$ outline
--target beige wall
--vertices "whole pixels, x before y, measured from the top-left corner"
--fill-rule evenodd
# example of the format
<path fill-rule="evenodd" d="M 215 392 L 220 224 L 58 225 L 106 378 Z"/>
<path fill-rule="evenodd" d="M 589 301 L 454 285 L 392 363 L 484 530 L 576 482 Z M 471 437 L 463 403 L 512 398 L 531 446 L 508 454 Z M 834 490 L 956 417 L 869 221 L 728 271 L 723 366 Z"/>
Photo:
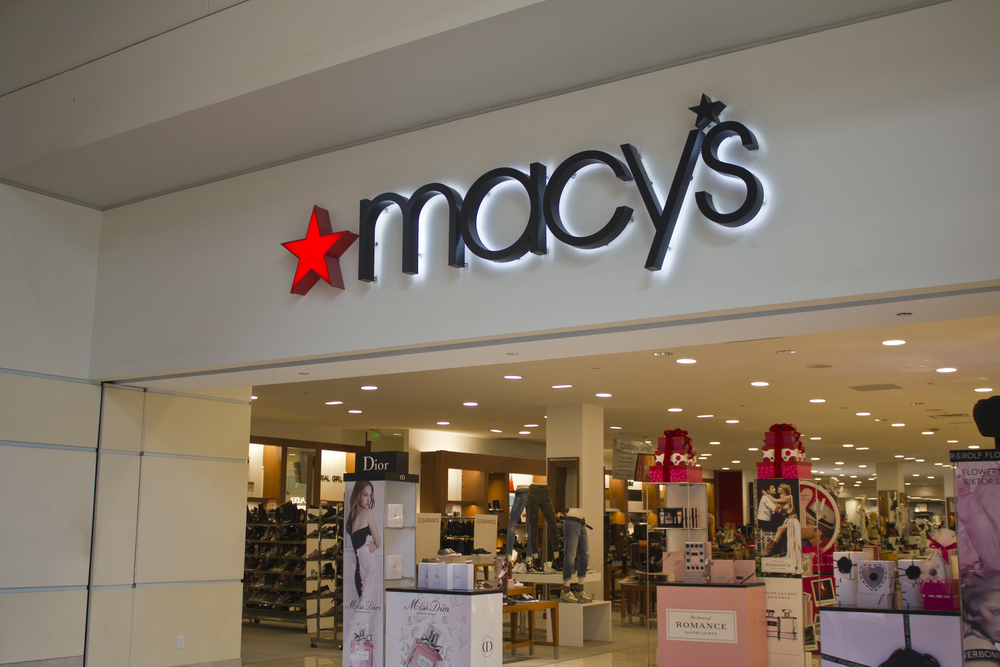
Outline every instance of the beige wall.
<path fill-rule="evenodd" d="M 0 371 L 0 484 L 8 510 L 0 515 L 0 665 L 36 661 L 43 665 L 83 665 L 85 643 L 87 665 L 239 665 L 243 537 L 247 444 L 249 436 L 249 390 L 244 401 L 158 394 L 111 386 L 103 388 L 89 383 Z M 176 649 L 179 636 L 184 636 L 184 649 Z"/>

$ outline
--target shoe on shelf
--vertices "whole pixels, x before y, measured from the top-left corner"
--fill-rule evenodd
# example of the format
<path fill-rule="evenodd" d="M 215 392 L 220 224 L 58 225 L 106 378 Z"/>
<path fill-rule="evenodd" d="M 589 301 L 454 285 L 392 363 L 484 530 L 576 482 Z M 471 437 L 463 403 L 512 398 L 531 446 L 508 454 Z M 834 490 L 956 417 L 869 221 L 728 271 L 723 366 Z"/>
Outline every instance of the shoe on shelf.
<path fill-rule="evenodd" d="M 554 566 L 554 562 L 553 564 L 548 562 L 543 565 L 543 572 L 551 574 L 552 573 L 558 573 L 562 571 L 561 569 L 562 568 L 558 569 Z"/>
<path fill-rule="evenodd" d="M 458 555 L 457 552 L 450 548 L 440 549 L 437 556 L 444 556 L 442 557 L 453 556 Z"/>
<path fill-rule="evenodd" d="M 572 590 L 564 587 L 561 592 L 560 597 L 560 602 L 571 603 L 579 603 L 580 601 L 577 597 Z"/>
<path fill-rule="evenodd" d="M 512 573 L 517 574 L 527 574 L 527 565 L 523 562 L 517 562 L 511 570 Z"/>
<path fill-rule="evenodd" d="M 528 571 L 532 573 L 544 573 L 545 571 L 543 563 L 540 559 L 535 559 L 530 561 L 528 565 Z"/>
<path fill-rule="evenodd" d="M 477 548 L 472 551 L 473 556 L 474 555 L 489 555 L 492 553 L 482 548 Z"/>

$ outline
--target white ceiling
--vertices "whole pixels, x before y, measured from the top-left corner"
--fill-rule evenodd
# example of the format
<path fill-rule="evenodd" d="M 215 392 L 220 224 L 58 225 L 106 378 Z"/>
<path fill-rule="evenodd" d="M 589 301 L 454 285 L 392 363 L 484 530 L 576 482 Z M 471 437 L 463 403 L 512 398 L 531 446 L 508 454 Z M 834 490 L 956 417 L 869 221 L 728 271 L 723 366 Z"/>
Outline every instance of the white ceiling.
<path fill-rule="evenodd" d="M 6 1 L 1 12 L 5 62 L 22 63 L 22 71 L 0 70 L 0 143 L 0 181 L 100 209 L 105 209 L 367 141 L 655 70 L 932 4 L 939 0 L 841 0 L 837 2 L 694 0 L 552 0 L 499 3 L 456 3 L 446 0 L 370 3 L 293 3 L 245 2 L 177 3 L 169 13 L 161 3 L 118 0 L 91 0 L 75 4 L 95 11 L 59 12 L 60 3 Z"/>

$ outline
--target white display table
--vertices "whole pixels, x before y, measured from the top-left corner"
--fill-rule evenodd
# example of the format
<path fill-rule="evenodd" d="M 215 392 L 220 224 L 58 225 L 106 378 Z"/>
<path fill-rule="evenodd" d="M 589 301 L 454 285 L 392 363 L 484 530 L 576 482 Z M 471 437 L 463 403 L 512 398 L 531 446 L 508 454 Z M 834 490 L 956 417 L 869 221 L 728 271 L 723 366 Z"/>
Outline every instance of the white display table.
<path fill-rule="evenodd" d="M 584 640 L 611 642 L 611 601 L 595 601 L 587 603 L 559 603 L 559 614 L 562 620 L 561 629 L 560 644 L 564 646 L 584 646 Z"/>
<path fill-rule="evenodd" d="M 440 666 L 498 667 L 502 666 L 502 651 L 503 605 L 501 592 L 496 589 L 472 590 L 441 590 L 406 588 L 386 588 L 385 665 L 426 664 L 422 662 L 410 663 L 411 654 L 427 650 L 419 646 L 424 638 L 431 637 L 441 659 Z"/>

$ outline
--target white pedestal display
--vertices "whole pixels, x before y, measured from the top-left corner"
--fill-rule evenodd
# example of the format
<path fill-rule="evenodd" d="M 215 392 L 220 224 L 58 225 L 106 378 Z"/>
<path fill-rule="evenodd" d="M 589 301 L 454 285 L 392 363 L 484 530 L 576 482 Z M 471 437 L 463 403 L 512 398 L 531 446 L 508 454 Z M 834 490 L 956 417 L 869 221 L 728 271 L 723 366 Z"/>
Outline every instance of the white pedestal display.
<path fill-rule="evenodd" d="M 385 665 L 433 665 L 437 667 L 500 667 L 502 663 L 502 594 L 495 590 L 475 590 L 471 591 L 387 588 L 385 602 L 386 621 L 385 642 Z M 440 661 L 434 662 L 435 654 Z"/>
<path fill-rule="evenodd" d="M 584 646 L 584 640 L 595 641 L 611 641 L 611 601 L 594 601 L 587 603 L 560 603 L 559 607 L 560 627 L 560 635 L 559 640 L 561 646 Z"/>

